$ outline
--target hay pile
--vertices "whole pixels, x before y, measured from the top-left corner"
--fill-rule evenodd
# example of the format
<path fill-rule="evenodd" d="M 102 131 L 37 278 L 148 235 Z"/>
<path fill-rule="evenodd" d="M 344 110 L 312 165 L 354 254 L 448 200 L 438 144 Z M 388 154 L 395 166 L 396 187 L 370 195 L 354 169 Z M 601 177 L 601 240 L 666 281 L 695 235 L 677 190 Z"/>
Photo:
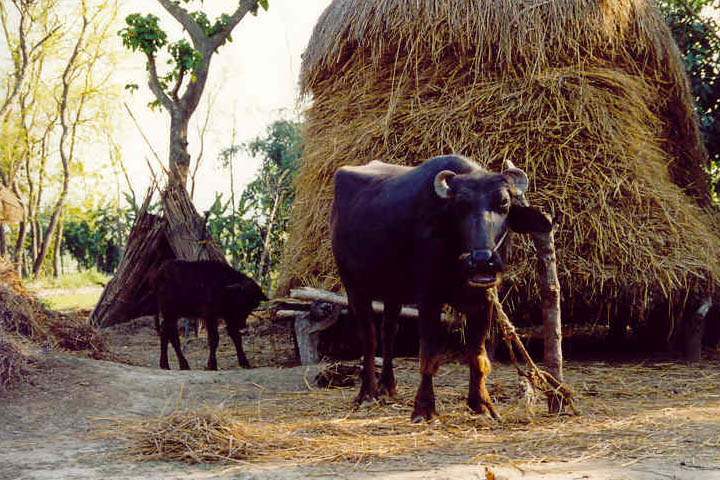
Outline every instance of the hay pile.
<path fill-rule="evenodd" d="M 86 317 L 62 314 L 49 310 L 28 292 L 24 287 L 12 264 L 6 260 L 0 258 L 0 334 L 5 333 L 27 339 L 36 344 L 45 347 L 65 349 L 69 351 L 84 352 L 94 358 L 101 358 L 106 354 L 108 349 L 105 339 L 97 328 L 89 324 Z"/>
<path fill-rule="evenodd" d="M 26 377 L 29 361 L 28 355 L 26 355 L 19 341 L 15 338 L 0 331 L 0 393 L 5 390 L 14 385 L 22 382 Z"/>
<path fill-rule="evenodd" d="M 584 306 L 610 316 L 623 305 L 634 304 L 638 320 L 658 309 L 660 322 L 671 320 L 660 335 L 670 334 L 688 299 L 711 292 L 720 277 L 720 246 L 717 223 L 709 209 L 707 158 L 698 130 L 691 96 L 681 58 L 667 27 L 650 0 L 368 0 L 335 0 L 320 19 L 303 58 L 302 87 L 315 101 L 307 112 L 305 156 L 299 177 L 281 283 L 285 289 L 301 284 L 336 289 L 340 287 L 330 248 L 328 225 L 335 170 L 342 165 L 360 165 L 376 159 L 413 166 L 435 155 L 459 152 L 496 171 L 507 158 L 530 174 L 530 202 L 553 212 L 557 223 L 558 266 L 566 304 Z M 510 301 L 536 301 L 535 255 L 529 241 L 516 237 L 511 276 L 516 287 Z"/>
<path fill-rule="evenodd" d="M 410 361 L 400 361 L 398 402 L 352 411 L 352 400 L 356 389 L 333 389 L 285 394 L 239 404 L 233 407 L 174 412 L 161 417 L 115 421 L 102 432 L 110 438 L 128 440 L 128 455 L 137 460 L 185 461 L 191 463 L 219 461 L 260 463 L 286 461 L 294 464 L 367 463 L 387 458 L 418 459 L 422 462 L 426 456 L 452 454 L 458 461 L 491 462 L 507 464 L 558 461 L 580 461 L 601 457 L 628 465 L 647 457 L 715 464 L 720 443 L 720 406 L 717 400 L 717 387 L 720 381 L 720 364 L 713 362 L 697 367 L 675 364 L 585 365 L 567 364 L 566 374 L 569 381 L 578 387 L 578 395 L 583 411 L 583 416 L 557 416 L 533 413 L 516 393 L 517 375 L 510 366 L 501 366 L 492 374 L 490 390 L 504 419 L 500 424 L 470 413 L 464 403 L 467 387 L 467 366 L 455 364 L 443 366 L 436 386 L 439 420 L 416 425 L 409 421 L 415 389 L 416 364 Z"/>

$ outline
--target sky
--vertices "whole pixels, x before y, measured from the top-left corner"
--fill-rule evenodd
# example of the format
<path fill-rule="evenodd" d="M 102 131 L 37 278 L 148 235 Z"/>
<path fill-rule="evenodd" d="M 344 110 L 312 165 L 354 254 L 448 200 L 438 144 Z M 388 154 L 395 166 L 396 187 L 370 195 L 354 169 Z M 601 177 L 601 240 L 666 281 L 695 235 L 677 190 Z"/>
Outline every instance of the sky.
<path fill-rule="evenodd" d="M 208 84 L 189 129 L 189 147 L 194 163 L 199 147 L 197 128 L 204 120 L 209 99 L 216 97 L 205 140 L 205 150 L 200 168 L 194 201 L 199 210 L 207 209 L 215 199 L 215 192 L 229 192 L 228 174 L 219 169 L 217 159 L 219 152 L 232 143 L 233 122 L 236 128 L 236 143 L 247 141 L 263 133 L 272 121 L 282 118 L 299 118 L 303 107 L 299 102 L 298 81 L 302 55 L 318 17 L 331 0 L 270 0 L 270 9 L 266 12 L 261 9 L 257 16 L 247 15 L 232 33 L 233 42 L 223 46 L 213 58 Z M 167 162 L 169 135 L 169 115 L 161 110 L 153 112 L 146 106 L 153 98 L 146 82 L 145 63 L 141 54 L 127 54 L 122 57 L 117 79 L 125 83 L 137 83 L 141 89 L 132 94 L 123 95 L 163 163 Z M 135 191 L 142 194 L 150 183 L 146 157 L 158 171 L 158 163 L 128 115 L 124 110 L 116 123 L 117 134 Z M 159 17 L 171 40 L 178 40 L 180 33 L 177 24 L 156 2 L 147 0 L 126 0 L 121 3 L 120 21 L 132 12 L 153 13 Z M 253 178 L 259 162 L 243 153 L 236 161 L 236 191 L 240 191 Z M 223 11 L 230 11 L 236 2 L 229 0 L 215 0 L 204 5 L 212 18 Z"/>

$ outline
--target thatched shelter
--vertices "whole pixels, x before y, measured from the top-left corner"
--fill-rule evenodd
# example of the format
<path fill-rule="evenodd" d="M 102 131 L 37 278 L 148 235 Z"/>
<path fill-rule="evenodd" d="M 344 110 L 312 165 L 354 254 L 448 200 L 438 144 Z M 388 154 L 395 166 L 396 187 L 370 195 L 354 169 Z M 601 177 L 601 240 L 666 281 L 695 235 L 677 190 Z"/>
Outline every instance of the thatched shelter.
<path fill-rule="evenodd" d="M 680 54 L 663 19 L 650 0 L 335 0 L 321 16 L 304 56 L 301 82 L 304 93 L 314 98 L 307 114 L 306 145 L 282 276 L 283 288 L 304 284 L 339 289 L 327 233 L 335 170 L 342 165 L 360 165 L 376 159 L 413 166 L 435 155 L 458 152 L 497 170 L 506 158 L 527 171 L 531 180 L 529 201 L 552 212 L 557 222 L 558 259 L 567 318 L 583 321 L 615 317 L 641 322 L 650 317 L 660 338 L 668 339 L 688 308 L 711 293 L 720 275 L 720 242 L 708 195 L 707 158 L 697 126 L 691 94 Z M 516 311 L 527 301 L 537 303 L 534 253 L 530 242 L 516 236 L 511 279 L 513 305 Z"/>

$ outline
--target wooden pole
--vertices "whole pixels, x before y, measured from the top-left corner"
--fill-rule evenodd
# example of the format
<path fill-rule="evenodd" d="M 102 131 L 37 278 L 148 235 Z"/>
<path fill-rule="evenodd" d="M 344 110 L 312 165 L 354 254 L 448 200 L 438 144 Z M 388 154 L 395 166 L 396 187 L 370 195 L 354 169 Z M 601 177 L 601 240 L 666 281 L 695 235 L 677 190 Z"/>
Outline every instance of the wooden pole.
<path fill-rule="evenodd" d="M 546 233 L 536 233 L 532 236 L 538 257 L 537 270 L 542 299 L 542 311 L 544 330 L 544 364 L 548 372 L 561 382 L 563 380 L 562 329 L 560 303 L 561 299 L 561 290 L 557 272 L 557 264 L 553 231 Z"/>

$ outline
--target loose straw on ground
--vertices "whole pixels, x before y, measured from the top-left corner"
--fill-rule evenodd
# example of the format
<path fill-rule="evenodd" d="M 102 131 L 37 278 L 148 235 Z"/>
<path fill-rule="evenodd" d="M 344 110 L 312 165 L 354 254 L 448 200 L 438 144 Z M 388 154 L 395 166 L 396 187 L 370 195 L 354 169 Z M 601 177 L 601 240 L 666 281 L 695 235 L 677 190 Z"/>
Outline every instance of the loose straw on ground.
<path fill-rule="evenodd" d="M 567 381 L 577 387 L 576 394 L 583 404 L 583 416 L 531 414 L 516 393 L 516 368 L 502 365 L 495 368 L 488 388 L 505 420 L 499 424 L 469 411 L 464 402 L 467 394 L 467 367 L 459 364 L 443 365 L 435 386 L 439 417 L 434 421 L 415 425 L 410 421 L 417 374 L 416 359 L 397 360 L 398 395 L 394 401 L 353 411 L 354 388 L 313 390 L 293 393 L 265 394 L 255 400 L 241 401 L 229 408 L 217 406 L 178 411 L 158 417 L 122 419 L 102 426 L 104 437 L 126 440 L 126 454 L 134 460 L 165 460 L 190 462 L 216 462 L 312 464 L 369 464 L 385 459 L 402 459 L 405 463 L 429 460 L 438 455 L 453 455 L 456 460 L 510 465 L 552 461 L 577 462 L 601 458 L 626 465 L 649 457 L 716 465 L 720 438 L 720 362 L 715 361 L 692 367 L 677 364 L 644 362 L 639 364 L 567 363 L 564 370 Z"/>

